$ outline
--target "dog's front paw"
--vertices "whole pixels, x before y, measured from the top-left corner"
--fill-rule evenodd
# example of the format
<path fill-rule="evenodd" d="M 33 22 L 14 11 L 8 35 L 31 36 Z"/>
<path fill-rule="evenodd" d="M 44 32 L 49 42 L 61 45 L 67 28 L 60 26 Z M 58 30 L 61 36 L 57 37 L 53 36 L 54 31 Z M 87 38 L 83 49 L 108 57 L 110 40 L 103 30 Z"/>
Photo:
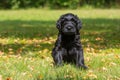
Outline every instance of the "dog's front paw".
<path fill-rule="evenodd" d="M 86 70 L 87 68 L 88 70 L 88 67 L 84 65 L 77 65 L 78 68 L 81 68 Z"/>
<path fill-rule="evenodd" d="M 85 66 L 82 66 L 85 70 L 89 68 L 88 67 L 84 65 Z"/>

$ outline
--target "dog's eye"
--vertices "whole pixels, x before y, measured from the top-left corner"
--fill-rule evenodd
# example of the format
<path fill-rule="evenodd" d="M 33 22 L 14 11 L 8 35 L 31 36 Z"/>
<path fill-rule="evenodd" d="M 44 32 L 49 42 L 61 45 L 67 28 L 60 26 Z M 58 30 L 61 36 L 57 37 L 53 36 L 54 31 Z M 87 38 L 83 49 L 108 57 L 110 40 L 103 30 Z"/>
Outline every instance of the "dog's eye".
<path fill-rule="evenodd" d="M 61 19 L 61 21 L 64 21 L 64 19 Z"/>
<path fill-rule="evenodd" d="M 73 18 L 70 20 L 74 22 L 77 23 L 77 20 Z"/>
<path fill-rule="evenodd" d="M 71 21 L 75 21 L 72 17 Z"/>
<path fill-rule="evenodd" d="M 68 19 L 66 18 L 64 18 L 64 21 L 68 21 Z"/>
<path fill-rule="evenodd" d="M 64 18 L 60 20 L 63 22 L 67 20 Z"/>

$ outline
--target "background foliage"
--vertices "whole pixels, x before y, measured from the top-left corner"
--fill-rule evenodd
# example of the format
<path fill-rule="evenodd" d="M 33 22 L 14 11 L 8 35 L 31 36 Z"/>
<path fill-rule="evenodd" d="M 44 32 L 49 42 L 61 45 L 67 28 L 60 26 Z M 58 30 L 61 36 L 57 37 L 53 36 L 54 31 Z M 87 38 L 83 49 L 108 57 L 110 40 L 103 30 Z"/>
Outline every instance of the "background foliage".
<path fill-rule="evenodd" d="M 116 7 L 120 7 L 119 4 L 120 6 L 120 1 L 118 0 L 0 0 L 1 1 L 0 4 L 0 8 L 3 9 L 11 9 L 26 8 L 39 8 L 48 7 L 54 9 L 59 9 L 63 8 L 62 9 L 66 8 L 75 9 L 79 7 L 83 7 L 87 5 L 88 6 L 94 7 L 105 8 L 105 7 L 107 8 Z"/>

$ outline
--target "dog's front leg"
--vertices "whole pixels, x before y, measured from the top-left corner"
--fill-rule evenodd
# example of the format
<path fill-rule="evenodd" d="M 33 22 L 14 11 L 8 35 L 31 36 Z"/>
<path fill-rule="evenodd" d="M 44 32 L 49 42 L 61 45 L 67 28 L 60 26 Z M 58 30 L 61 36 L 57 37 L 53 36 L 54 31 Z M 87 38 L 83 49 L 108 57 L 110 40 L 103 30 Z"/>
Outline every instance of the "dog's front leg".
<path fill-rule="evenodd" d="M 76 54 L 77 52 L 76 57 L 76 65 L 79 67 L 83 67 L 81 68 L 87 69 L 87 65 L 86 67 L 84 63 L 84 59 L 83 50 L 81 49 L 79 50 L 77 50 Z"/>
<path fill-rule="evenodd" d="M 55 63 L 55 65 L 59 66 L 62 65 L 62 61 L 63 59 L 62 55 L 63 51 L 64 50 L 60 49 L 55 48 L 55 50 L 54 48 L 52 53 L 53 59 Z"/>
<path fill-rule="evenodd" d="M 63 50 L 62 52 L 61 43 L 61 34 L 58 34 L 58 38 L 55 44 L 55 46 L 52 52 L 52 56 L 55 63 L 55 65 L 60 66 L 58 65 L 62 65 L 62 58 L 63 60 L 62 56 Z"/>

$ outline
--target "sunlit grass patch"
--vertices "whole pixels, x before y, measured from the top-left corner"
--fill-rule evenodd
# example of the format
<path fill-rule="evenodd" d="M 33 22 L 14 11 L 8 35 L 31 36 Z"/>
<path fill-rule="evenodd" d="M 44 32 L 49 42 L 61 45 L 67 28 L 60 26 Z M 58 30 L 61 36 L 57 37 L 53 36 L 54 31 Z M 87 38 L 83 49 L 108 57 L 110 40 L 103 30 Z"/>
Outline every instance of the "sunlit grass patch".
<path fill-rule="evenodd" d="M 52 61 L 51 57 L 47 57 L 47 56 L 42 59 L 39 57 L 35 57 L 29 56 L 31 55 L 24 57 L 26 56 L 15 55 L 17 56 L 12 55 L 6 56 L 0 56 L 0 65 L 2 70 L 0 72 L 1 73 L 3 78 L 6 79 L 6 78 L 19 79 L 38 79 L 86 79 L 94 79 L 98 80 L 102 79 L 105 80 L 110 78 L 113 79 L 119 79 L 120 76 L 118 75 L 120 74 L 119 71 L 120 70 L 119 68 L 120 64 L 117 63 L 120 63 L 119 58 L 120 60 L 120 55 L 118 54 L 96 54 L 88 53 L 90 54 L 85 54 L 85 62 L 89 68 L 88 70 L 83 70 L 78 68 L 74 65 L 68 64 L 64 64 L 64 66 L 58 67 L 54 67 L 53 64 L 53 59 Z M 6 73 L 4 72 L 5 70 L 6 72 Z"/>

